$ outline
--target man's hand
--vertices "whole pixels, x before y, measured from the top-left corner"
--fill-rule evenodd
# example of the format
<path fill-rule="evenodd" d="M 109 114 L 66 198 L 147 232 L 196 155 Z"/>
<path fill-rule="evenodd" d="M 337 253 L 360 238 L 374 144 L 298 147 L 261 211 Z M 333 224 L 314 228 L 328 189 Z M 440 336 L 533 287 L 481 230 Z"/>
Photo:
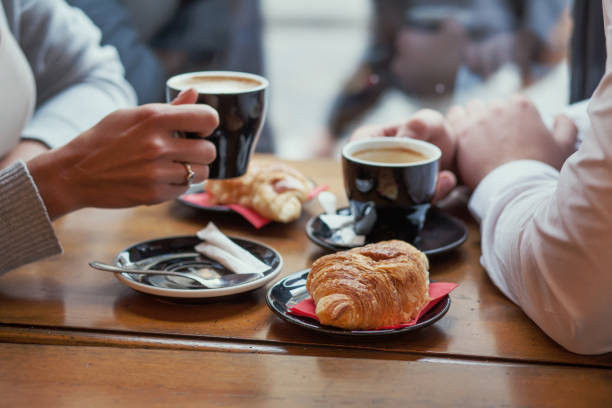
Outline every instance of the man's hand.
<path fill-rule="evenodd" d="M 387 126 L 364 126 L 357 129 L 351 137 L 351 140 L 358 140 L 376 137 L 409 137 L 429 142 L 437 146 L 441 149 L 442 153 L 440 164 L 441 171 L 438 178 L 438 183 L 434 202 L 446 196 L 456 185 L 456 178 L 453 172 L 455 168 L 455 162 L 456 140 L 455 134 L 447 121 L 443 115 L 436 111 L 428 109 L 417 111 L 411 118 L 403 122 Z"/>
<path fill-rule="evenodd" d="M 523 96 L 516 96 L 505 102 L 494 102 L 486 105 L 481 101 L 472 101 L 464 107 L 458 106 L 452 108 L 448 113 L 447 118 L 457 136 L 457 165 L 458 173 L 467 187 L 473 190 L 488 173 L 505 163 L 516 160 L 535 160 L 543 162 L 560 169 L 564 162 L 574 151 L 577 133 L 577 129 L 571 120 L 564 116 L 557 117 L 553 131 L 548 130 L 533 103 Z"/>
<path fill-rule="evenodd" d="M 444 116 L 438 112 L 430 109 L 418 110 L 411 118 L 403 122 L 386 126 L 374 126 L 374 125 L 359 127 L 351 136 L 351 140 L 358 140 L 376 137 L 408 137 L 426 141 L 435 145 L 441 149 L 442 153 L 440 168 L 447 170 L 452 170 L 454 165 L 456 146 L 456 138 L 453 130 Z"/>

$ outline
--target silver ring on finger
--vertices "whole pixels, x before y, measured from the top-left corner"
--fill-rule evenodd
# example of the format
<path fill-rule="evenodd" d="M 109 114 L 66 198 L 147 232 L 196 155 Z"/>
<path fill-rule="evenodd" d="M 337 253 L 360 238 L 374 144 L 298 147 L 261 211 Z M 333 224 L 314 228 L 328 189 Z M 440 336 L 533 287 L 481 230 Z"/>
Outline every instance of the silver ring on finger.
<path fill-rule="evenodd" d="M 184 167 L 186 171 L 185 180 L 185 185 L 189 185 L 195 176 L 195 174 L 191 167 L 189 163 L 187 163 L 181 162 L 181 163 Z"/>

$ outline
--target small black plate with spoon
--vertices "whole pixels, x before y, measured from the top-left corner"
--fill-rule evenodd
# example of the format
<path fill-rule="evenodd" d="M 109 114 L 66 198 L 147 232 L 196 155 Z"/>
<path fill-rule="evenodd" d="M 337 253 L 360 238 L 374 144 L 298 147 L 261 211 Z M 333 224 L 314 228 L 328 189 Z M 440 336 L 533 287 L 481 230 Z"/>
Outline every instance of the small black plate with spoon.
<path fill-rule="evenodd" d="M 189 298 L 194 299 L 223 297 L 246 292 L 260 288 L 278 275 L 282 267 L 282 257 L 276 250 L 258 242 L 241 238 L 228 237 L 234 242 L 271 267 L 257 278 L 244 281 L 239 280 L 228 286 L 213 288 L 207 288 L 191 279 L 183 276 L 176 276 L 164 274 L 144 274 L 124 272 L 115 273 L 116 278 L 131 288 L 141 292 L 157 296 L 173 298 Z M 159 238 L 138 243 L 122 250 L 115 258 L 113 264 L 124 269 L 167 271 L 180 273 L 185 272 L 196 274 L 205 279 L 221 278 L 225 275 L 234 275 L 234 273 L 215 261 L 195 251 L 194 247 L 203 241 L 195 235 Z"/>

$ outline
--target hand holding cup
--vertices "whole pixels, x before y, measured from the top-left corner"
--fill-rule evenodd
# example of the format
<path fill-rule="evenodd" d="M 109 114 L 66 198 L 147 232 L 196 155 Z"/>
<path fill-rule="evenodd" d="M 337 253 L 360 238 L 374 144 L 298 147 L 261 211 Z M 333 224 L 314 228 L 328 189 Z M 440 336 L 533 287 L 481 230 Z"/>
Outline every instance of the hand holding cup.
<path fill-rule="evenodd" d="M 441 113 L 430 109 L 423 109 L 418 111 L 407 120 L 400 122 L 383 126 L 377 125 L 369 125 L 358 128 L 351 137 L 350 141 L 362 140 L 380 137 L 412 138 L 425 141 L 435 145 L 441 150 L 440 167 L 435 195 L 433 201 L 435 202 L 447 196 L 457 185 L 456 170 L 456 153 L 457 141 L 456 135 L 449 122 Z"/>
<path fill-rule="evenodd" d="M 208 135 L 218 126 L 219 119 L 216 111 L 209 106 L 193 104 L 195 94 L 185 93 L 173 104 L 152 104 L 130 109 L 117 110 L 64 146 L 39 155 L 28 162 L 28 167 L 52 219 L 83 207 L 116 208 L 158 203 L 177 197 L 187 189 L 185 163 L 189 163 L 194 174 L 193 182 L 203 181 L 208 176 L 208 164 L 215 159 L 215 145 L 205 140 L 188 140 L 174 137 L 176 130 Z"/>
<path fill-rule="evenodd" d="M 431 143 L 410 138 L 393 138 L 381 137 L 352 141 L 345 145 L 342 151 L 342 163 L 345 188 L 355 220 L 355 224 L 359 229 L 358 233 L 367 235 L 370 242 L 394 238 L 403 239 L 409 242 L 415 242 L 423 226 L 436 190 L 441 150 Z"/>
<path fill-rule="evenodd" d="M 167 100 L 173 100 L 181 91 L 192 88 L 197 92 L 196 104 L 212 106 L 219 114 L 219 126 L 206 138 L 216 146 L 217 157 L 211 164 L 208 178 L 214 179 L 225 179 L 239 177 L 245 174 L 250 160 L 263 126 L 267 109 L 267 94 L 268 82 L 265 78 L 253 74 L 230 71 L 204 71 L 177 75 L 168 80 L 166 86 Z M 193 132 L 183 132 L 179 135 L 185 138 L 202 138 L 200 134 Z"/>

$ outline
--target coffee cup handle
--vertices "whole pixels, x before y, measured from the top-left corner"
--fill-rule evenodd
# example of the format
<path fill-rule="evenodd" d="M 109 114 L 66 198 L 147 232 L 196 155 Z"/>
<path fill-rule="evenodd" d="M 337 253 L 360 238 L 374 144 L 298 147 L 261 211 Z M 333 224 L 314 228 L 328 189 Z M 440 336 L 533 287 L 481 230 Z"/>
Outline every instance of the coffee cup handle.
<path fill-rule="evenodd" d="M 366 235 L 370 233 L 374 226 L 378 218 L 375 204 L 371 201 L 363 203 L 351 201 L 350 204 L 351 213 L 355 218 L 354 229 L 355 233 L 359 235 Z"/>

